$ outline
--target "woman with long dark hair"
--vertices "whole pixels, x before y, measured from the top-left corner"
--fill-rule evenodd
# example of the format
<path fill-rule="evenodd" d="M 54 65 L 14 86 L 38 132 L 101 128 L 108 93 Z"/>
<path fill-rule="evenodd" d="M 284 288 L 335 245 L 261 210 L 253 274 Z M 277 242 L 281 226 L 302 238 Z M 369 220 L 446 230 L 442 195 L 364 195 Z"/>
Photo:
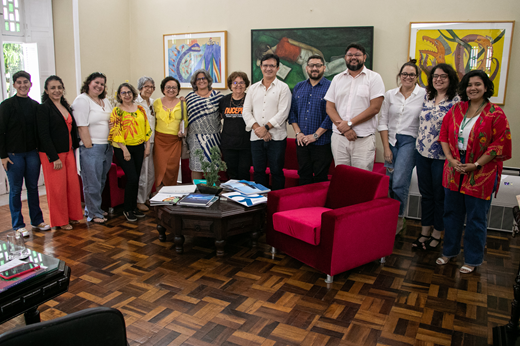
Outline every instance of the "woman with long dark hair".
<path fill-rule="evenodd" d="M 436 248 L 439 244 L 441 235 L 444 229 L 443 215 L 444 211 L 444 190 L 442 186 L 442 178 L 443 166 L 446 158 L 439 141 L 439 136 L 443 119 L 452 106 L 461 99 L 457 96 L 458 77 L 456 71 L 448 64 L 439 64 L 433 67 L 428 77 L 428 84 L 426 88 L 426 95 L 420 117 L 419 132 L 416 144 L 416 163 L 419 189 L 422 197 L 421 204 L 422 215 L 421 220 L 422 227 L 421 234 L 411 246 L 427 250 Z"/>
<path fill-rule="evenodd" d="M 69 230 L 82 219 L 81 195 L 76 163 L 73 150 L 79 147 L 76 123 L 72 115 L 72 111 L 64 96 L 64 84 L 60 77 L 52 75 L 45 82 L 42 100 L 37 117 L 38 131 L 40 142 L 39 153 L 45 180 L 51 227 L 59 227 L 65 230 Z"/>

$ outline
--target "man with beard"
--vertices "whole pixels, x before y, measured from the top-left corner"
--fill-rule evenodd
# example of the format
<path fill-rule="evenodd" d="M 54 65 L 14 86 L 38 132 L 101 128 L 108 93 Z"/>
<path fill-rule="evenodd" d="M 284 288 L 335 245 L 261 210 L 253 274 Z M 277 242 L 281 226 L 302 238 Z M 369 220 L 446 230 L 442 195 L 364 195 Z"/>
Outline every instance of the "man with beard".
<path fill-rule="evenodd" d="M 319 55 L 312 55 L 307 59 L 306 71 L 309 77 L 308 80 L 300 82 L 294 87 L 293 92 L 289 122 L 293 127 L 296 134 L 297 148 L 297 156 L 299 167 L 298 173 L 300 177 L 299 184 L 302 185 L 328 180 L 328 170 L 332 161 L 331 142 L 331 133 L 332 123 L 326 112 L 326 101 L 323 99 L 331 83 L 330 81 L 323 77 L 326 68 L 323 57 Z"/>
<path fill-rule="evenodd" d="M 336 165 L 344 164 L 371 171 L 374 163 L 376 144 L 376 139 L 374 135 L 377 129 L 377 115 L 384 99 L 385 89 L 383 81 L 380 75 L 368 69 L 364 65 L 367 57 L 365 48 L 361 44 L 353 43 L 346 48 L 345 57 L 347 70 L 335 76 L 325 97 L 327 101 L 326 111 L 333 123 L 333 132 L 331 140 L 332 151 Z"/>

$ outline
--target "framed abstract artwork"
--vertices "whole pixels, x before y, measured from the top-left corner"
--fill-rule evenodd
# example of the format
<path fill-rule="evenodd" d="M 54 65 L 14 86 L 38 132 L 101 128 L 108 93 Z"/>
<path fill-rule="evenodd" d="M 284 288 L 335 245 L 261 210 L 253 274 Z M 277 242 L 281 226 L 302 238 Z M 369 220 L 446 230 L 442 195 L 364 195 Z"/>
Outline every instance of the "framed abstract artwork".
<path fill-rule="evenodd" d="M 454 22 L 410 23 L 409 56 L 416 59 L 421 72 L 419 84 L 423 86 L 427 84 L 427 76 L 432 67 L 440 63 L 446 63 L 454 67 L 460 79 L 469 71 L 477 69 L 485 71 L 494 84 L 494 93 L 489 101 L 501 105 L 505 104 L 508 71 L 510 62 L 511 46 L 513 37 L 514 21 L 504 21 L 502 22 Z"/>
<path fill-rule="evenodd" d="M 344 58 L 346 46 L 355 42 L 364 46 L 367 52 L 366 66 L 371 70 L 373 61 L 373 39 L 374 27 L 369 27 L 347 27 L 313 28 L 271 29 L 257 29 L 251 30 L 251 78 L 253 83 L 260 81 L 262 77 L 260 66 L 260 58 L 267 53 L 274 53 L 280 57 L 280 68 L 277 74 L 278 78 L 288 84 L 291 89 L 299 82 L 307 79 L 308 77 L 305 69 L 308 57 L 314 54 L 319 54 L 324 57 L 326 66 L 325 77 L 330 80 L 337 74 L 347 69 Z"/>
<path fill-rule="evenodd" d="M 219 89 L 227 89 L 227 31 L 220 31 L 218 32 L 190 33 L 163 35 L 163 46 L 165 77 L 170 75 L 180 81 L 181 88 L 191 88 L 190 80 L 194 72 L 199 69 L 203 69 L 207 70 L 213 80 L 212 88 Z"/>

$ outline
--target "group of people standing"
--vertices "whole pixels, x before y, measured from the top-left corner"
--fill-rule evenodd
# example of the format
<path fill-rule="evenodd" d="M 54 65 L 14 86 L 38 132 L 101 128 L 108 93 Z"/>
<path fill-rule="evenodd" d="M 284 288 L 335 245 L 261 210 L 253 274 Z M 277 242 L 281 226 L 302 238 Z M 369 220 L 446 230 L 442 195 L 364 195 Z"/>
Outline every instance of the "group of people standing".
<path fill-rule="evenodd" d="M 64 84 L 57 75 L 47 78 L 41 106 L 29 98 L 30 76 L 22 71 L 12 77 L 18 94 L 0 104 L 0 155 L 10 183 L 10 203 L 13 229 L 25 231 L 21 210 L 20 194 L 23 177 L 27 185 L 31 223 L 34 228 L 47 229 L 38 203 L 37 180 L 41 160 L 46 181 L 51 226 L 70 229 L 82 216 L 77 168 L 81 173 L 87 221 L 105 223 L 107 214 L 101 208 L 101 195 L 113 155 L 127 176 L 123 214 L 130 221 L 136 221 L 148 208 L 145 204 L 154 183 L 156 188 L 177 183 L 183 136 L 189 147 L 192 179 L 202 179 L 201 163 L 194 153 L 199 147 L 209 161 L 211 147 L 220 147 L 231 179 L 249 179 L 249 167 L 253 165 L 255 183 L 270 185 L 266 169 L 269 164 L 273 190 L 285 188 L 284 165 L 288 121 L 295 131 L 300 184 L 326 181 L 331 161 L 371 171 L 375 162 L 376 134 L 379 130 L 383 145 L 385 165 L 390 181 L 389 195 L 400 202 L 397 234 L 404 226 L 404 215 L 413 168 L 417 167 L 418 182 L 422 198 L 422 231 L 412 246 L 425 250 L 437 248 L 445 229 L 443 255 L 436 260 L 442 266 L 459 253 L 466 214 L 468 219 L 464 236 L 465 262 L 460 271 L 467 274 L 482 263 L 486 238 L 487 216 L 493 193 L 497 192 L 504 160 L 511 158 L 511 136 L 508 121 L 500 107 L 489 102 L 494 85 L 483 71 L 475 70 L 466 74 L 460 82 L 454 69 L 446 64 L 438 64 L 430 70 L 426 90 L 418 85 L 419 68 L 414 60 L 404 63 L 397 76 L 398 87 L 386 92 L 381 75 L 364 67 L 367 56 L 364 46 L 354 43 L 346 48 L 344 60 L 348 69 L 336 75 L 331 82 L 325 78 L 326 64 L 322 54 L 308 56 L 305 68 L 308 79 L 297 84 L 292 94 L 287 84 L 276 78 L 280 63 L 279 57 L 270 50 L 259 58 L 263 79 L 249 87 L 250 81 L 244 72 L 232 72 L 227 80 L 231 93 L 225 96 L 212 88 L 212 78 L 205 69 L 197 70 L 191 78 L 192 92 L 179 98 L 180 82 L 172 77 L 166 77 L 160 85 L 163 98 L 151 99 L 156 84 L 151 77 L 140 77 L 137 90 L 128 83 L 121 84 L 117 91 L 118 106 L 112 108 L 106 97 L 106 76 L 96 72 L 87 77 L 79 95 L 70 107 L 63 96 Z M 72 151 L 79 147 L 79 159 Z"/>

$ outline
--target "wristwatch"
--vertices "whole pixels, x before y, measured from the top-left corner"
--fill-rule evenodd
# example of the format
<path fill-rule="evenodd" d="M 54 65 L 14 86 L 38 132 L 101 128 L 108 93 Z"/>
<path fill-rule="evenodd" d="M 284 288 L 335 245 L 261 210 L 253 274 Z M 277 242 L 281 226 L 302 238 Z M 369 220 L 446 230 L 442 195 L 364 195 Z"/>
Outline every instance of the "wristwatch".
<path fill-rule="evenodd" d="M 267 125 L 264 126 L 268 132 L 270 129 L 269 125 L 265 124 Z"/>
<path fill-rule="evenodd" d="M 296 136 L 302 132 L 298 132 L 294 135 Z"/>
<path fill-rule="evenodd" d="M 348 121 L 347 124 L 349 127 L 352 127 L 353 123 L 350 121 Z"/>
<path fill-rule="evenodd" d="M 478 163 L 478 162 L 474 162 L 475 167 L 476 165 L 476 170 L 480 169 L 480 168 L 483 166 Z"/>
<path fill-rule="evenodd" d="M 318 140 L 319 136 L 315 133 L 313 133 L 313 136 L 315 140 Z"/>

